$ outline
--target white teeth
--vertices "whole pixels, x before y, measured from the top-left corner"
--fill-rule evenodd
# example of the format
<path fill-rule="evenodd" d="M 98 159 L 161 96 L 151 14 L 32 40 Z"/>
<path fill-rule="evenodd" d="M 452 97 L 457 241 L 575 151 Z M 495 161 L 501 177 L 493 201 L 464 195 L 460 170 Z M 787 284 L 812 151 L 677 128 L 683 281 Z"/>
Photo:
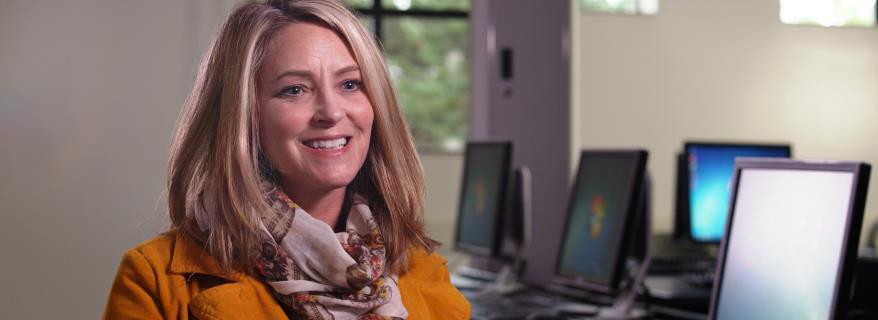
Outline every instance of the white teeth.
<path fill-rule="evenodd" d="M 306 144 L 308 146 L 315 149 L 337 149 L 343 147 L 347 144 L 347 138 L 337 138 L 339 139 L 327 140 L 315 140 L 307 141 Z"/>

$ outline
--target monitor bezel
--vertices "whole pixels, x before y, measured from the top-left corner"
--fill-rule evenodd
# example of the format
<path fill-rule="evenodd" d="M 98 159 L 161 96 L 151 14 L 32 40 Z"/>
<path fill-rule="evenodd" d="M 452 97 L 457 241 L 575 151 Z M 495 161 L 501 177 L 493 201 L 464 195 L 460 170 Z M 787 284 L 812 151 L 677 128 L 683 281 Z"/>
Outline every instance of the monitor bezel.
<path fill-rule="evenodd" d="M 508 182 L 509 186 L 506 196 L 506 205 L 503 213 L 499 247 L 496 257 L 501 261 L 514 262 L 514 261 L 524 259 L 524 249 L 530 245 L 532 214 L 532 201 L 531 192 L 532 180 L 529 167 L 525 166 L 518 166 L 512 170 Z M 513 242 L 514 246 L 510 248 L 504 247 L 508 240 Z"/>
<path fill-rule="evenodd" d="M 489 257 L 496 257 L 499 255 L 503 229 L 503 219 L 507 195 L 512 154 L 512 142 L 507 140 L 480 140 L 476 141 L 468 141 L 465 150 L 463 174 L 460 184 L 458 203 L 457 221 L 455 225 L 454 247 L 456 251 L 478 256 Z M 467 155 L 472 148 L 477 148 L 484 146 L 491 146 L 495 147 L 499 146 L 503 149 L 504 155 L 501 160 L 501 180 L 496 201 L 493 223 L 494 227 L 492 231 L 490 246 L 486 247 L 479 246 L 467 243 L 461 241 L 461 225 L 463 221 L 461 217 L 463 213 L 463 202 L 465 189 L 466 179 L 472 169 L 467 162 Z"/>
<path fill-rule="evenodd" d="M 555 266 L 551 282 L 557 285 L 583 289 L 609 295 L 614 294 L 618 291 L 621 278 L 623 274 L 624 264 L 632 239 L 632 232 L 636 220 L 634 216 L 638 208 L 639 196 L 644 183 L 648 152 L 642 149 L 586 149 L 581 151 L 580 158 L 568 198 L 561 238 L 555 258 Z M 562 275 L 560 271 L 564 245 L 568 230 L 567 226 L 572 216 L 574 198 L 578 193 L 580 185 L 579 178 L 580 174 L 586 158 L 633 158 L 635 162 L 635 170 L 631 183 L 632 187 L 629 191 L 628 200 L 624 208 L 625 215 L 620 234 L 622 238 L 617 249 L 616 256 L 612 269 L 609 283 L 599 283 L 581 278 Z"/>
<path fill-rule="evenodd" d="M 681 232 L 674 232 L 679 236 L 683 236 L 689 242 L 708 245 L 719 245 L 724 237 L 714 240 L 709 240 L 699 239 L 693 236 L 691 201 L 691 171 L 689 166 L 690 148 L 694 146 L 713 147 L 754 148 L 774 148 L 781 149 L 786 148 L 789 153 L 789 158 L 793 158 L 793 149 L 791 143 L 777 142 L 771 142 L 759 143 L 761 142 L 705 141 L 694 140 L 684 142 L 684 147 L 681 153 L 682 158 L 680 163 L 682 172 L 678 174 L 678 178 L 684 178 L 682 182 L 678 181 L 677 191 L 683 193 L 681 198 L 678 194 L 677 201 L 682 202 L 677 204 L 677 213 L 675 218 L 682 221 L 680 224 L 675 222 L 675 226 L 686 228 Z"/>
<path fill-rule="evenodd" d="M 842 312 L 846 310 L 847 298 L 846 293 L 850 291 L 857 257 L 857 250 L 863 218 L 871 168 L 869 164 L 861 162 L 823 161 L 816 161 L 770 158 L 738 158 L 735 165 L 729 212 L 727 217 L 726 226 L 717 259 L 717 269 L 711 296 L 708 319 L 715 320 L 717 316 L 718 300 L 722 288 L 725 269 L 725 263 L 733 221 L 741 171 L 751 169 L 798 170 L 842 172 L 848 172 L 853 174 L 849 206 L 846 213 L 846 221 L 841 251 L 833 294 L 833 301 L 830 310 L 830 318 L 837 319 L 843 316 Z"/>

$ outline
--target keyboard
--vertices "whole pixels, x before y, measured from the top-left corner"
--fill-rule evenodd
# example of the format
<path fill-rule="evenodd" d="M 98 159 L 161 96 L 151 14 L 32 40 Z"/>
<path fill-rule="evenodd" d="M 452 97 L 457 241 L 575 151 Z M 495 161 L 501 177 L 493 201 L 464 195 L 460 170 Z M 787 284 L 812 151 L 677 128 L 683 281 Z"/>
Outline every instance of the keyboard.
<path fill-rule="evenodd" d="M 697 254 L 685 254 L 687 255 L 657 256 L 652 258 L 649 270 L 649 274 L 681 273 L 690 272 L 700 272 L 715 269 L 716 263 L 716 258 L 705 255 Z"/>
<path fill-rule="evenodd" d="M 598 306 L 576 302 L 551 293 L 536 291 L 526 291 L 512 295 L 484 295 L 476 297 L 470 297 L 471 311 L 471 319 L 523 319 L 527 318 L 538 319 L 545 317 L 554 319 L 580 316 L 596 315 L 599 310 Z"/>
<path fill-rule="evenodd" d="M 535 313 L 537 313 L 549 307 L 540 301 L 513 296 L 505 296 L 503 297 L 495 297 L 479 299 L 470 299 L 471 309 L 471 319 L 523 319 Z"/>
<path fill-rule="evenodd" d="M 450 278 L 452 285 L 460 290 L 476 290 L 484 288 L 492 282 L 470 278 L 456 274 L 457 273 L 451 273 Z"/>
<path fill-rule="evenodd" d="M 515 306 L 494 304 L 471 303 L 471 314 L 470 318 L 476 320 L 488 320 L 517 319 L 524 319 L 539 311 L 539 308 L 531 308 L 519 306 Z"/>
<path fill-rule="evenodd" d="M 457 268 L 454 272 L 458 276 L 470 278 L 481 281 L 490 282 L 496 281 L 498 276 L 498 270 L 491 270 L 471 267 L 469 266 L 462 266 Z"/>
<path fill-rule="evenodd" d="M 680 275 L 680 279 L 684 282 L 694 287 L 699 288 L 712 288 L 714 282 L 715 276 L 715 272 L 712 270 L 701 272 L 696 272 L 684 273 Z"/>

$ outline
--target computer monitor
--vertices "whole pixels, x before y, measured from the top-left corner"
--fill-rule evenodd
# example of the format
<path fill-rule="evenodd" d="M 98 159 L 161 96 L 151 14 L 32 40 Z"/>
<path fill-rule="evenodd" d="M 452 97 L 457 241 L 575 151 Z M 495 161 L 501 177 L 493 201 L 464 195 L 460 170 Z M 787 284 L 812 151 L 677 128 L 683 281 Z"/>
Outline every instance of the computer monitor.
<path fill-rule="evenodd" d="M 510 173 L 510 165 L 512 149 L 511 141 L 472 141 L 467 144 L 465 151 L 465 159 L 455 237 L 455 246 L 456 250 L 479 256 L 489 257 L 498 255 L 501 245 L 504 212 L 507 202 L 506 196 L 508 187 L 507 183 Z"/>
<path fill-rule="evenodd" d="M 725 227 L 734 162 L 736 157 L 756 157 L 791 158 L 791 147 L 787 144 L 720 143 L 716 142 L 687 142 L 684 147 L 681 164 L 684 168 L 677 168 L 683 174 L 678 174 L 678 179 L 684 179 L 677 189 L 683 196 L 678 196 L 677 213 L 678 226 L 686 229 L 683 233 L 693 242 L 718 244 L 722 238 Z"/>
<path fill-rule="evenodd" d="M 619 291 L 626 260 L 631 250 L 629 245 L 633 240 L 636 227 L 637 213 L 645 213 L 642 206 L 647 152 L 643 150 L 619 151 L 598 151 L 586 150 L 581 153 L 579 165 L 570 196 L 559 253 L 557 258 L 553 281 L 557 284 L 613 295 Z"/>
<path fill-rule="evenodd" d="M 730 211 L 726 228 L 727 237 L 723 240 L 719 255 L 719 267 L 713 290 L 709 319 L 843 319 L 850 287 L 863 215 L 870 170 L 870 166 L 864 163 L 814 162 L 773 159 L 739 159 L 736 164 Z"/>

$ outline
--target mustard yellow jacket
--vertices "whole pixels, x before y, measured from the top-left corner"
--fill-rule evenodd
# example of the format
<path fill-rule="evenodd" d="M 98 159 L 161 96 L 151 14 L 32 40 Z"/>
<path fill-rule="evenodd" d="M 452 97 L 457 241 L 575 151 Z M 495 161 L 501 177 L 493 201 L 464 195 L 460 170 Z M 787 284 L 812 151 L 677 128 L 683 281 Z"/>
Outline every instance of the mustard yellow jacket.
<path fill-rule="evenodd" d="M 123 257 L 111 290 L 104 318 L 111 319 L 287 319 L 286 315 L 262 281 L 242 272 L 224 273 L 215 260 L 189 237 L 170 231 L 131 249 Z M 412 250 L 410 254 L 409 271 L 398 278 L 401 297 L 411 319 L 469 319 L 470 307 L 466 299 L 450 283 L 446 261 L 436 253 L 430 254 L 423 250 Z"/>

